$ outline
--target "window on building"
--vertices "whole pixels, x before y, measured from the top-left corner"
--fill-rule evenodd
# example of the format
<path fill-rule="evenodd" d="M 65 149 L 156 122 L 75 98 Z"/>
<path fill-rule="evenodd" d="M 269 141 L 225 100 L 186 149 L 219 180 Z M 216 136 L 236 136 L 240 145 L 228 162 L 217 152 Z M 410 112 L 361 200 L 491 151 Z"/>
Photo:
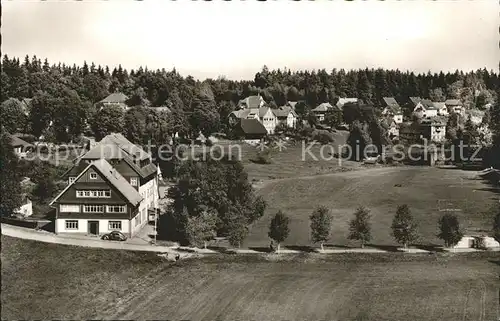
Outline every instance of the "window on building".
<path fill-rule="evenodd" d="M 97 174 L 95 173 L 90 173 L 90 179 L 97 179 Z"/>
<path fill-rule="evenodd" d="M 84 205 L 84 212 L 87 213 L 103 213 L 104 211 L 104 206 L 102 205 Z"/>
<path fill-rule="evenodd" d="M 124 205 L 108 205 L 106 211 L 106 212 L 111 213 L 125 213 L 126 211 L 126 206 Z"/>
<path fill-rule="evenodd" d="M 123 222 L 119 221 L 109 221 L 109 228 L 107 229 L 112 230 L 120 230 L 122 229 L 122 225 L 121 223 Z"/>
<path fill-rule="evenodd" d="M 76 179 L 76 177 L 69 177 L 69 184 L 72 184 Z"/>
<path fill-rule="evenodd" d="M 130 179 L 130 184 L 133 186 L 138 186 L 138 179 L 135 177 L 134 177 Z"/>
<path fill-rule="evenodd" d="M 78 205 L 73 205 L 61 204 L 60 207 L 60 212 L 67 213 L 76 213 L 80 212 L 80 206 Z"/>
<path fill-rule="evenodd" d="M 76 193 L 76 197 L 82 198 L 80 197 L 97 198 L 110 198 L 111 196 L 111 191 L 109 190 L 77 190 Z"/>
<path fill-rule="evenodd" d="M 76 220 L 66 220 L 65 222 L 65 226 L 66 230 L 77 230 L 78 228 L 78 221 Z"/>

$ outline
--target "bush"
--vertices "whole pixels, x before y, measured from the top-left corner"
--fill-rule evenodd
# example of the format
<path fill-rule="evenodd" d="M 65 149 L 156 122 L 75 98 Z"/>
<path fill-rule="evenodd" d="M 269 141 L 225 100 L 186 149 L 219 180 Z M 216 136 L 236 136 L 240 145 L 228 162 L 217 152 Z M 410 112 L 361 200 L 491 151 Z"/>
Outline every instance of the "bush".
<path fill-rule="evenodd" d="M 269 149 L 265 149 L 263 150 L 258 152 L 255 158 L 249 160 L 252 161 L 253 163 L 262 164 L 271 164 L 272 162 L 271 154 Z"/>
<path fill-rule="evenodd" d="M 207 147 L 211 147 L 213 146 L 213 142 L 209 139 L 207 138 L 205 142 L 205 144 Z"/>
<path fill-rule="evenodd" d="M 322 144 L 327 144 L 333 142 L 334 140 L 332 133 L 326 130 L 315 130 L 313 134 L 313 139 L 321 143 Z"/>

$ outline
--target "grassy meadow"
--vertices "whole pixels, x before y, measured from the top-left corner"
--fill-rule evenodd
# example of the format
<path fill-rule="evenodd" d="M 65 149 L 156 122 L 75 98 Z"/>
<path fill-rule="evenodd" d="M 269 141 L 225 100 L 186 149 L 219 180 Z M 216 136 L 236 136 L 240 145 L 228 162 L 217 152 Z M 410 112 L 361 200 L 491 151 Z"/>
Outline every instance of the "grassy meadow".
<path fill-rule="evenodd" d="M 496 253 L 417 255 L 404 256 L 392 253 L 380 255 L 367 254 L 322 256 L 317 254 L 305 254 L 282 257 L 274 255 L 250 256 L 228 256 L 216 255 L 204 258 L 183 260 L 176 263 L 167 262 L 152 254 L 75 247 L 34 242 L 2 236 L 2 296 L 2 320 L 25 319 L 115 319 L 264 320 L 495 320 L 498 316 L 497 290 L 500 285 L 498 278 L 500 262 Z"/>

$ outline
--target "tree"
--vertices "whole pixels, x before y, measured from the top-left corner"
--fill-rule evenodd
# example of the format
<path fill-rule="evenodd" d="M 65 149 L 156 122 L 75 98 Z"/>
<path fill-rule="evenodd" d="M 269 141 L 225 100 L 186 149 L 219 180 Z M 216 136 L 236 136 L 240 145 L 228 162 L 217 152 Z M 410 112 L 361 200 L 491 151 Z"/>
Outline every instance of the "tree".
<path fill-rule="evenodd" d="M 123 132 L 124 126 L 124 113 L 122 108 L 118 106 L 108 106 L 98 111 L 95 116 L 91 120 L 91 128 L 94 133 L 97 141 L 101 139 L 107 135 L 114 132 Z"/>
<path fill-rule="evenodd" d="M 318 206 L 313 212 L 310 216 L 310 220 L 311 236 L 313 243 L 320 243 L 321 248 L 322 252 L 324 250 L 323 246 L 324 242 L 328 241 L 330 234 L 331 227 L 332 217 L 329 211 L 329 209 L 324 206 Z"/>
<path fill-rule="evenodd" d="M 446 247 L 450 247 L 456 245 L 460 241 L 463 236 L 463 234 L 460 228 L 459 222 L 457 216 L 451 213 L 447 213 L 440 218 L 438 222 L 439 231 L 438 237 L 444 241 Z"/>
<path fill-rule="evenodd" d="M 398 207 L 391 226 L 392 230 L 392 234 L 397 242 L 405 248 L 411 243 L 418 239 L 417 230 L 417 225 L 413 217 L 410 212 L 408 205 L 405 204 Z"/>
<path fill-rule="evenodd" d="M 493 226 L 492 233 L 493 231 L 493 236 L 497 242 L 500 242 L 500 210 L 496 215 L 493 222 Z"/>
<path fill-rule="evenodd" d="M 348 239 L 361 241 L 361 247 L 363 248 L 365 244 L 371 240 L 371 225 L 369 221 L 371 216 L 370 215 L 370 210 L 366 208 L 362 206 L 358 207 L 354 214 L 355 217 L 350 221 Z"/>
<path fill-rule="evenodd" d="M 236 211 L 228 216 L 230 216 L 228 227 L 228 233 L 227 238 L 231 246 L 239 248 L 244 240 L 248 233 L 248 227 L 244 216 L 243 218 L 239 212 Z"/>
<path fill-rule="evenodd" d="M 11 98 L 1 103 L 0 108 L 0 113 L 2 121 L 3 126 L 6 131 L 12 133 L 23 132 L 26 127 L 27 117 L 23 109 L 22 103 L 18 99 L 14 98 Z"/>
<path fill-rule="evenodd" d="M 430 98 L 433 101 L 437 102 L 441 102 L 445 101 L 446 98 L 445 97 L 442 89 L 440 88 L 436 88 L 432 90 L 431 90 L 429 99 Z"/>
<path fill-rule="evenodd" d="M 0 134 L 0 193 L 1 197 L 0 208 L 0 216 L 5 217 L 10 216 L 18 208 L 22 205 L 21 184 L 20 186 L 19 164 L 18 159 L 10 143 L 10 136 L 2 130 Z"/>
<path fill-rule="evenodd" d="M 270 224 L 269 229 L 268 236 L 277 243 L 277 253 L 280 249 L 280 244 L 287 238 L 290 232 L 289 225 L 289 219 L 280 209 L 275 215 Z"/>
<path fill-rule="evenodd" d="M 216 235 L 216 225 L 217 217 L 216 213 L 208 211 L 203 211 L 200 215 L 196 216 L 192 216 L 188 218 L 187 223 L 186 230 L 189 241 L 191 245 L 199 246 L 203 245 L 206 250 L 207 245 L 207 241 L 212 240 Z"/>
<path fill-rule="evenodd" d="M 134 107 L 125 112 L 124 123 L 124 132 L 127 139 L 136 144 L 140 144 L 145 143 L 146 137 L 146 130 L 147 122 L 146 124 L 147 114 L 147 110 L 142 107 Z"/>

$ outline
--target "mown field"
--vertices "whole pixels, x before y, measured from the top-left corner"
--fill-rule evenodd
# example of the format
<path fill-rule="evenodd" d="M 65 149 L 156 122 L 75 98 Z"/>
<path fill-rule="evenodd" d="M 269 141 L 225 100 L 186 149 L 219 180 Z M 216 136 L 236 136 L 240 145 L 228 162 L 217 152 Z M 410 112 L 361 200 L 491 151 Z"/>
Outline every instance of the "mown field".
<path fill-rule="evenodd" d="M 374 254 L 322 256 L 318 254 L 306 254 L 282 257 L 270 256 L 216 256 L 168 263 L 152 254 L 81 248 L 21 240 L 2 236 L 2 285 L 1 290 L 2 320 L 27 319 L 125 319 L 252 320 L 476 320 L 496 320 L 498 316 L 498 302 L 497 291 L 499 287 L 500 260 L 495 253 L 483 253 L 452 255 L 422 255 Z"/>
<path fill-rule="evenodd" d="M 310 245 L 309 216 L 317 205 L 326 205 L 333 215 L 332 235 L 331 243 L 337 245 L 357 245 L 347 241 L 348 223 L 357 207 L 363 205 L 371 209 L 373 245 L 391 245 L 395 244 L 391 234 L 390 226 L 397 207 L 401 204 L 408 204 L 418 224 L 422 244 L 443 244 L 436 236 L 438 218 L 445 213 L 439 209 L 451 208 L 461 210 L 456 213 L 466 233 L 487 233 L 491 229 L 494 215 L 498 209 L 498 190 L 493 189 L 483 181 L 475 178 L 475 172 L 444 168 L 416 167 L 384 167 L 314 176 L 265 181 L 258 191 L 269 203 L 265 216 L 253 226 L 245 244 L 247 246 L 266 246 L 270 243 L 267 236 L 269 223 L 272 217 L 278 210 L 282 210 L 291 218 L 290 235 L 284 244 L 293 245 Z"/>

